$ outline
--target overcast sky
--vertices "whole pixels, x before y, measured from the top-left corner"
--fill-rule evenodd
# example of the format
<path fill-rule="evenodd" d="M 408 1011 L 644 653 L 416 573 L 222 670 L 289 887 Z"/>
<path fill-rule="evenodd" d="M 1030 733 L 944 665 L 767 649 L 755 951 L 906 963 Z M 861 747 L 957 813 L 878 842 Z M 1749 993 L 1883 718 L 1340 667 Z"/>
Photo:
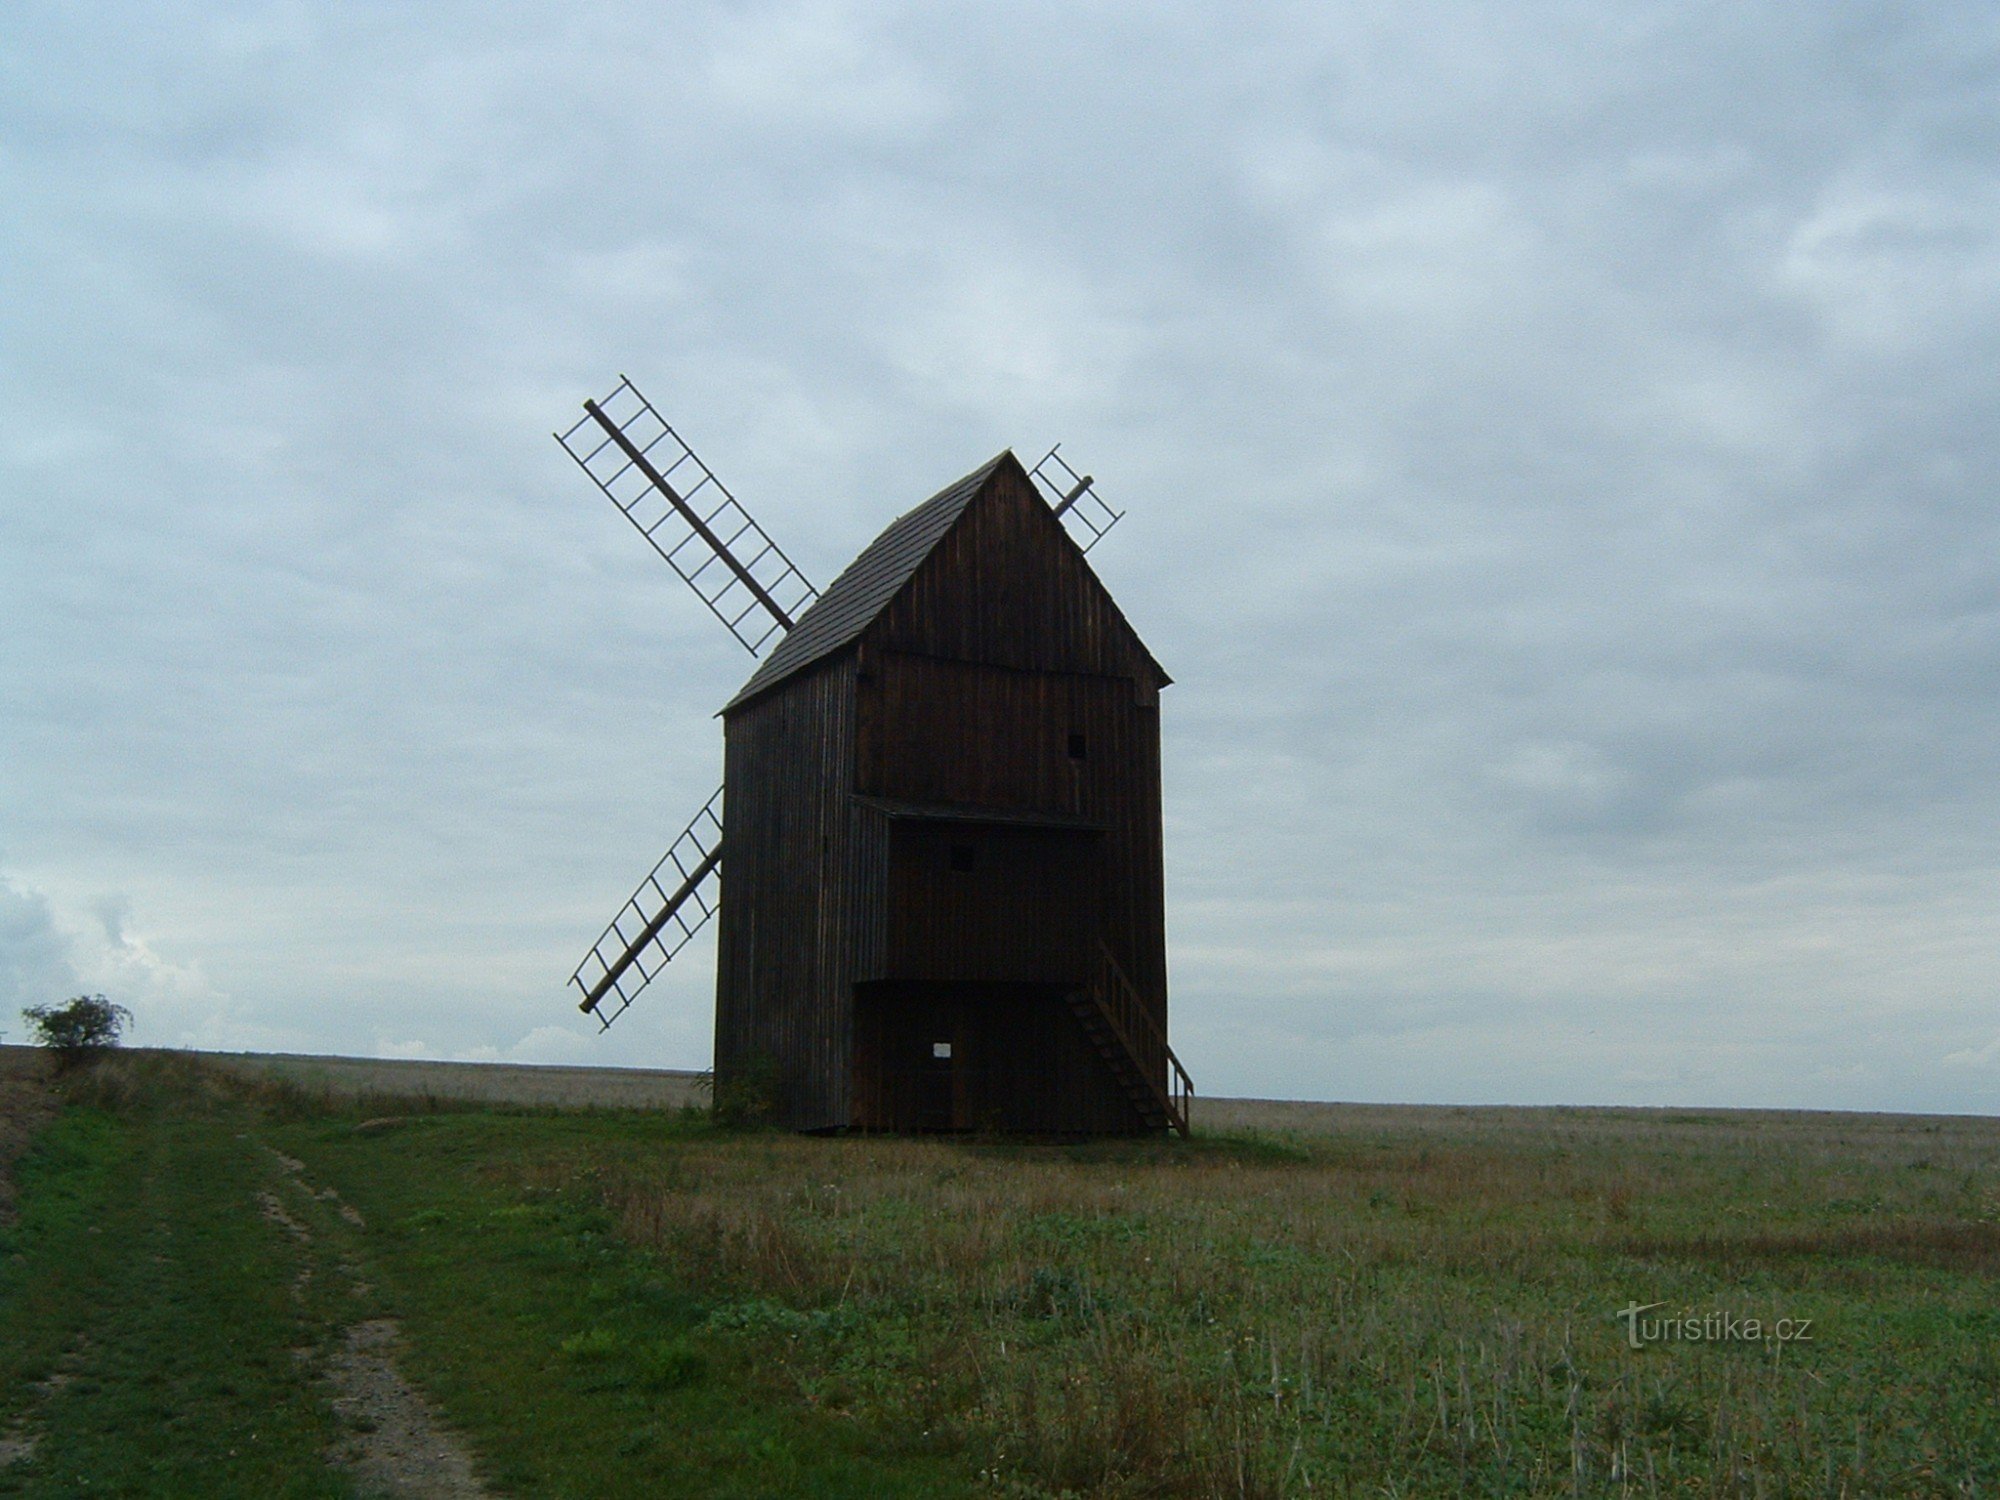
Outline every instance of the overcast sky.
<path fill-rule="evenodd" d="M 575 960 L 721 776 L 718 709 L 754 666 L 549 439 L 627 372 L 822 587 L 890 518 L 1007 445 L 1031 461 L 1057 439 L 1128 517 L 1091 558 L 1175 683 L 1163 699 L 1174 1042 L 1204 1093 L 1371 1100 L 1993 1110 L 2000 1096 L 2000 17 L 1990 4 L 1533 3 L 1253 6 L 14 4 L 0 24 L 0 1029 L 26 1004 L 101 989 L 154 1045 L 704 1067 L 711 1047 L 712 932 L 602 1038 L 562 988 Z"/>

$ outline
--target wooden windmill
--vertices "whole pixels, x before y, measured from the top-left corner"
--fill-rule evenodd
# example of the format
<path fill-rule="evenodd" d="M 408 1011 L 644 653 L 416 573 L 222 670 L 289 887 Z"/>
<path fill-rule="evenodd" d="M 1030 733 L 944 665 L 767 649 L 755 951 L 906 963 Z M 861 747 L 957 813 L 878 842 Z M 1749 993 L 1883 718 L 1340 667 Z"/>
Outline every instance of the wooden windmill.
<path fill-rule="evenodd" d="M 1192 1084 L 1168 1044 L 1158 703 L 1167 678 L 1084 558 L 1118 517 L 1054 449 L 1030 472 L 1006 451 L 897 519 L 821 594 L 636 389 L 624 379 L 557 440 L 760 664 L 723 710 L 727 825 L 718 788 L 613 921 L 573 975 L 583 1009 L 608 1026 L 709 919 L 720 915 L 714 1067 L 718 1088 L 758 1079 L 778 1120 L 797 1129 L 1010 1130 L 1073 1134 L 1187 1131 Z"/>

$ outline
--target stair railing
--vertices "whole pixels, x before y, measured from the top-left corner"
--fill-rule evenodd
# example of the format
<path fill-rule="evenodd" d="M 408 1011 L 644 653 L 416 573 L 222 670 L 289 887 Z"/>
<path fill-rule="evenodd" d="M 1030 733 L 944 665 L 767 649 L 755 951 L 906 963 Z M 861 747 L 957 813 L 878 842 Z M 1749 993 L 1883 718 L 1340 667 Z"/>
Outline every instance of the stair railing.
<path fill-rule="evenodd" d="M 1162 1030 L 1135 986 L 1117 962 L 1109 947 L 1100 942 L 1101 961 L 1098 981 L 1091 989 L 1106 1023 L 1157 1098 L 1170 1125 L 1185 1139 L 1190 1136 L 1190 1109 L 1194 1091 L 1192 1081 L 1168 1043 Z M 1160 1075 L 1162 1062 L 1166 1071 L 1166 1084 L 1162 1089 Z"/>

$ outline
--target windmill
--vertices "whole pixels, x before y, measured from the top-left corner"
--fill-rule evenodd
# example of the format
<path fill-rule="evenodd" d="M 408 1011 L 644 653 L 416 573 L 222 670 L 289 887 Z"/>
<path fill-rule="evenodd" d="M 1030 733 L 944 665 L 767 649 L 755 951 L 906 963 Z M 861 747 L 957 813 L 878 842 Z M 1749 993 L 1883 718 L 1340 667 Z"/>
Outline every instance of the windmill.
<path fill-rule="evenodd" d="M 1186 1130 L 1191 1084 L 1167 1043 L 1157 710 L 1166 677 L 1082 558 L 1121 518 L 1054 447 L 1030 471 L 1005 452 L 896 520 L 822 594 L 628 379 L 556 438 L 584 472 L 759 664 L 724 710 L 731 901 L 720 900 L 725 849 L 723 789 L 707 800 L 626 902 L 571 976 L 583 1009 L 607 1029 L 698 931 L 719 914 L 716 1079 L 766 1075 L 776 1116 L 801 1129 L 1025 1129 L 1073 1132 Z"/>

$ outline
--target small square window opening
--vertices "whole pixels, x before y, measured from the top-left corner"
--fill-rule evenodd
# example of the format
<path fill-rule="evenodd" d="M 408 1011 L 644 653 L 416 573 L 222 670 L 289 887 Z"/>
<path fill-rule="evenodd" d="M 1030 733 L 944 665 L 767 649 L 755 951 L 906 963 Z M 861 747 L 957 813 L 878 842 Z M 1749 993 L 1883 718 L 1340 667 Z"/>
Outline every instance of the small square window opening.
<path fill-rule="evenodd" d="M 948 1041 L 937 1041 L 932 1043 L 931 1054 L 934 1059 L 949 1060 L 952 1055 L 952 1044 Z"/>
<path fill-rule="evenodd" d="M 1080 760 L 1087 758 L 1087 741 L 1085 734 L 1073 732 L 1068 735 L 1067 744 L 1068 756 L 1073 759 Z"/>
<path fill-rule="evenodd" d="M 973 846 L 966 844 L 952 844 L 949 850 L 949 867 L 952 871 L 961 872 L 972 871 L 975 863 L 975 851 Z"/>

